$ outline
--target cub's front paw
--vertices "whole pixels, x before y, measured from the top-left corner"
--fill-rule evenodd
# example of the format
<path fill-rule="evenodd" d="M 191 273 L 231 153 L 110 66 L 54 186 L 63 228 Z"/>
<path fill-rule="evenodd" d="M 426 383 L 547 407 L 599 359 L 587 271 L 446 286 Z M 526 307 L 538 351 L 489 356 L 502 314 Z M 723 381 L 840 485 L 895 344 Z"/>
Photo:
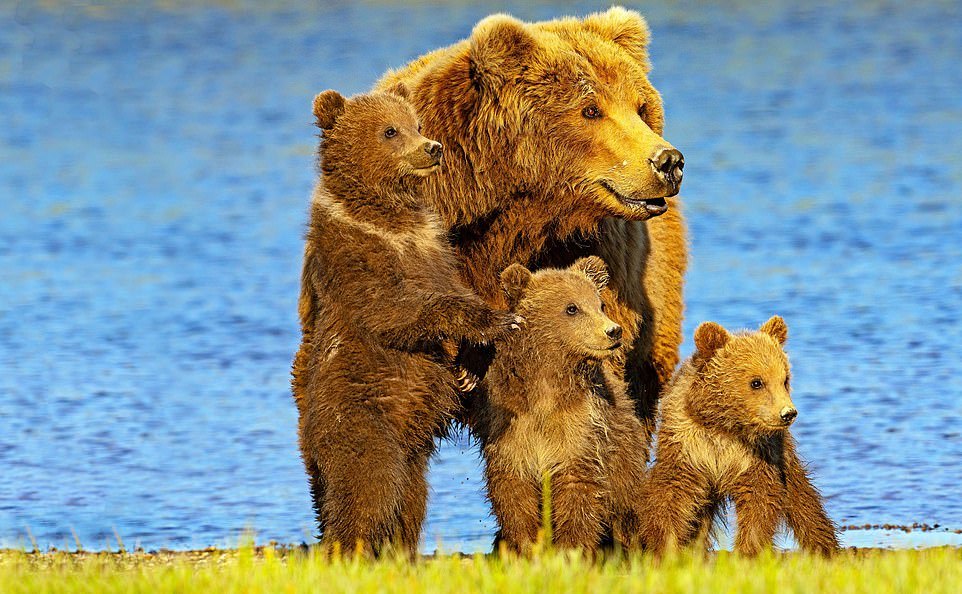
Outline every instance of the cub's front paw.
<path fill-rule="evenodd" d="M 510 334 L 521 330 L 526 322 L 523 317 L 511 312 L 496 312 L 496 319 L 487 332 L 490 336 L 492 340 L 498 340 Z"/>
<path fill-rule="evenodd" d="M 480 381 L 478 377 L 465 369 L 459 367 L 455 369 L 455 375 L 456 383 L 460 392 L 464 393 L 468 393 L 472 392 Z"/>

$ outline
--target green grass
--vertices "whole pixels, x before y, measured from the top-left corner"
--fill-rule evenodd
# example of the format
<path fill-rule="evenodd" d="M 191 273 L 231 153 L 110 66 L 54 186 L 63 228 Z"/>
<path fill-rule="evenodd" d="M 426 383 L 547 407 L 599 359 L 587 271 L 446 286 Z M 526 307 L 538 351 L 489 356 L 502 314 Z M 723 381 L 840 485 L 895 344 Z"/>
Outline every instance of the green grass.
<path fill-rule="evenodd" d="M 663 594 L 679 592 L 719 593 L 736 592 L 778 593 L 806 592 L 886 594 L 891 592 L 958 593 L 962 587 L 962 549 L 942 548 L 913 551 L 848 551 L 829 561 L 798 554 L 774 554 L 750 561 L 724 552 L 709 559 L 681 558 L 658 564 L 645 557 L 617 563 L 589 563 L 570 555 L 544 554 L 532 560 L 503 560 L 482 556 L 471 557 L 443 556 L 414 563 L 399 561 L 359 562 L 342 560 L 330 562 L 311 554 L 244 548 L 232 551 L 212 551 L 164 556 L 151 555 L 38 553 L 0 552 L 0 591 L 4 594 L 29 593 L 87 592 L 211 594 L 221 592 L 254 593 L 332 592 L 371 593 L 450 592 L 460 594 L 475 592 L 517 593 L 566 592 L 649 592 Z"/>

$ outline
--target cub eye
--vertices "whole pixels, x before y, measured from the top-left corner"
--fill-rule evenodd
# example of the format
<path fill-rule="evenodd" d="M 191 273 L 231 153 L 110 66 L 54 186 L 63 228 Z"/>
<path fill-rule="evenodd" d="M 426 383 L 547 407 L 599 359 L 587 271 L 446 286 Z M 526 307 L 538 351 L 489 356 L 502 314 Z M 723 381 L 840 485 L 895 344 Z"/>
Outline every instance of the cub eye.
<path fill-rule="evenodd" d="M 784 381 L 784 385 L 786 389 L 788 389 L 790 385 L 790 377 L 786 377 Z"/>
<path fill-rule="evenodd" d="M 593 105 L 585 107 L 582 111 L 582 115 L 587 119 L 598 119 L 602 117 L 601 110 L 596 106 Z"/>
<path fill-rule="evenodd" d="M 640 117 L 644 119 L 647 115 L 647 108 L 646 104 L 642 104 L 638 109 L 637 112 Z"/>
<path fill-rule="evenodd" d="M 577 305 L 573 304 L 569 304 L 566 309 L 565 312 L 566 310 L 567 315 L 572 316 L 576 315 L 579 311 L 579 309 Z"/>
<path fill-rule="evenodd" d="M 419 123 L 417 129 L 418 133 L 421 133 L 422 129 L 422 125 Z"/>
<path fill-rule="evenodd" d="M 755 378 L 751 380 L 750 385 L 753 390 L 757 390 L 762 388 L 763 384 L 762 380 L 758 378 Z"/>
<path fill-rule="evenodd" d="M 385 130 L 384 135 L 384 137 L 389 139 L 394 137 L 398 134 L 397 130 L 393 127 L 389 127 Z"/>

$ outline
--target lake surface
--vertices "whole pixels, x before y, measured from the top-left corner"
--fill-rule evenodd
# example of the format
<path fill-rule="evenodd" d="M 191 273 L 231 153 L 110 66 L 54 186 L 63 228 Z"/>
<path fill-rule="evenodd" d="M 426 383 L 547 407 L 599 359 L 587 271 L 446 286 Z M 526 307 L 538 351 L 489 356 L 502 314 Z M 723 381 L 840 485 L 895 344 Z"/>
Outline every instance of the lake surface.
<path fill-rule="evenodd" d="M 233 544 L 246 527 L 261 541 L 308 542 L 314 529 L 307 485 L 296 446 L 296 415 L 289 389 L 289 365 L 299 340 L 296 309 L 302 241 L 315 166 L 311 98 L 322 89 L 364 92 L 384 70 L 468 35 L 474 21 L 499 9 L 530 20 L 590 12 L 596 5 L 379 3 L 324 6 L 301 0 L 291 4 L 227 2 L 200 7 L 177 1 L 82 9 L 60 2 L 0 6 L 0 545 L 74 546 L 74 534 L 88 548 L 116 547 L 115 532 L 130 546 L 181 548 Z M 687 1 L 643 6 L 653 31 L 653 81 L 666 99 L 667 137 L 687 158 L 683 197 L 691 234 L 684 354 L 696 323 L 709 318 L 733 327 L 756 326 L 776 312 L 788 319 L 799 418 L 794 430 L 834 519 L 842 525 L 938 523 L 939 533 L 845 532 L 845 543 L 909 546 L 961 540 L 950 531 L 962 529 L 962 65 L 962 9 L 957 2 L 739 2 L 727 7 Z M 432 496 L 424 548 L 487 549 L 496 526 L 483 499 L 478 452 L 464 436 L 444 443 L 431 469 Z"/>

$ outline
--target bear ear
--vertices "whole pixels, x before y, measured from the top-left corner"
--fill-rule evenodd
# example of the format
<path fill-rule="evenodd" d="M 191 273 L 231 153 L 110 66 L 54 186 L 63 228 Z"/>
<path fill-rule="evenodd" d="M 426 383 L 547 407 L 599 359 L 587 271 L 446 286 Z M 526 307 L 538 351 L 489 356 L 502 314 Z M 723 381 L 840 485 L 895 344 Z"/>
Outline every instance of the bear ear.
<path fill-rule="evenodd" d="M 512 308 L 522 299 L 532 277 L 532 272 L 520 264 L 515 263 L 511 265 L 502 271 L 500 277 L 501 283 L 508 300 L 509 307 Z"/>
<path fill-rule="evenodd" d="M 572 269 L 580 271 L 592 281 L 599 291 L 606 287 L 610 279 L 607 265 L 599 256 L 588 256 L 578 260 L 573 264 Z"/>
<path fill-rule="evenodd" d="M 650 41 L 650 30 L 646 21 L 638 12 L 615 6 L 605 12 L 591 14 L 584 19 L 583 24 L 585 29 L 611 41 L 622 48 L 641 64 L 646 72 L 650 71 L 650 65 L 647 48 Z"/>
<path fill-rule="evenodd" d="M 410 100 L 410 92 L 408 87 L 403 81 L 399 81 L 388 89 L 386 92 L 406 100 Z"/>
<path fill-rule="evenodd" d="M 730 340 L 730 335 L 725 328 L 714 322 L 704 322 L 697 327 L 694 336 L 695 345 L 698 352 L 705 357 L 710 359 L 716 351 L 724 346 Z"/>
<path fill-rule="evenodd" d="M 759 328 L 759 331 L 768 334 L 777 340 L 781 345 L 786 343 L 788 336 L 788 330 L 787 325 L 782 317 L 778 315 L 774 315 Z"/>
<path fill-rule="evenodd" d="M 472 78 L 479 82 L 483 82 L 487 88 L 498 89 L 515 78 L 515 76 L 537 50 L 538 42 L 529 27 L 521 21 L 505 14 L 494 14 L 479 21 L 473 30 L 470 39 L 470 57 L 473 71 Z"/>
<path fill-rule="evenodd" d="M 332 129 L 337 119 L 344 111 L 346 102 L 343 96 L 337 92 L 332 90 L 326 90 L 316 96 L 313 103 L 313 112 L 316 119 L 316 125 L 323 130 L 328 130 Z"/>

